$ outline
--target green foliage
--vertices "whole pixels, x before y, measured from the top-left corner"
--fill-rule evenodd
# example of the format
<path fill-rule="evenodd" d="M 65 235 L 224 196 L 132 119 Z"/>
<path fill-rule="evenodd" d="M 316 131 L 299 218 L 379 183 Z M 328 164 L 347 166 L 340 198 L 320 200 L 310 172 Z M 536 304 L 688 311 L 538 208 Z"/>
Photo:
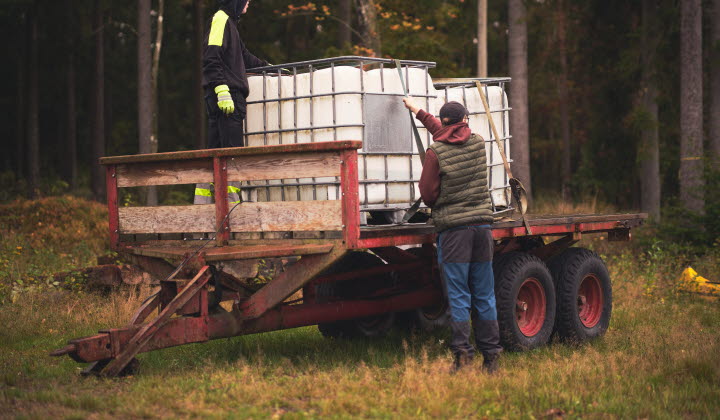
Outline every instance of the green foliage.
<path fill-rule="evenodd" d="M 700 254 L 712 252 L 720 247 L 720 171 L 714 170 L 708 170 L 705 177 L 706 181 L 705 189 L 695 193 L 702 194 L 705 200 L 705 212 L 700 214 L 689 211 L 678 198 L 673 200 L 662 210 L 662 220 L 657 229 L 655 238 L 667 244 L 674 244 L 673 246 L 685 248 L 691 253 Z"/>
<path fill-rule="evenodd" d="M 84 279 L 79 277 L 68 277 L 61 283 L 51 276 L 56 273 L 94 265 L 97 257 L 106 253 L 108 248 L 107 235 L 107 211 L 103 205 L 70 196 L 61 196 L 32 201 L 28 200 L 19 200 L 0 206 L 0 304 L 16 297 L 21 293 L 34 289 L 55 288 L 80 289 L 84 283 Z"/>

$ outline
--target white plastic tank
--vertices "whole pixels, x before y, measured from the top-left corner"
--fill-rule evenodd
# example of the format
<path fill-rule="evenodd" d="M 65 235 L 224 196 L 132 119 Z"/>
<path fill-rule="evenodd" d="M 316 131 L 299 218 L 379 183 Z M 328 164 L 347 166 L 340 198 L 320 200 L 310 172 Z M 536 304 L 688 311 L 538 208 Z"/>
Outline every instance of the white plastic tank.
<path fill-rule="evenodd" d="M 403 88 L 396 68 L 392 66 L 364 70 L 360 66 L 334 65 L 319 70 L 297 67 L 296 74 L 249 76 L 250 94 L 247 99 L 246 144 L 250 146 L 346 140 L 364 140 L 363 149 L 358 152 L 361 209 L 407 209 L 419 196 L 418 182 L 422 168 L 410 124 L 416 124 L 425 149 L 432 143 L 432 137 L 417 119 L 412 119 L 402 104 Z M 490 186 L 495 207 L 504 207 L 508 205 L 507 180 L 496 145 L 488 141 L 492 138 L 480 97 L 475 87 L 450 87 L 436 90 L 426 68 L 404 66 L 402 72 L 411 96 L 420 107 L 435 115 L 446 101 L 455 100 L 464 104 L 471 111 L 470 128 L 485 138 L 490 170 Z M 258 201 L 339 200 L 339 180 L 333 177 L 254 181 Z M 488 92 L 493 118 L 502 136 L 509 139 L 507 101 L 503 89 L 497 86 L 488 86 Z M 505 139 L 505 151 L 509 154 L 509 142 Z"/>

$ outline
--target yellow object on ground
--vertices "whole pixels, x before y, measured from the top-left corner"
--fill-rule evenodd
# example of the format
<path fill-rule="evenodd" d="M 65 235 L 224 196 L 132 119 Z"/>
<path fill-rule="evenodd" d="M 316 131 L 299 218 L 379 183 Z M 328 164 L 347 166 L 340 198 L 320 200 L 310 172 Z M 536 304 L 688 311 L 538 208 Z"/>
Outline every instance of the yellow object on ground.
<path fill-rule="evenodd" d="M 720 296 L 720 284 L 716 282 L 713 282 L 701 276 L 692 268 L 688 266 L 682 273 L 678 281 L 680 290 L 691 292 L 711 295 L 716 296 Z"/>

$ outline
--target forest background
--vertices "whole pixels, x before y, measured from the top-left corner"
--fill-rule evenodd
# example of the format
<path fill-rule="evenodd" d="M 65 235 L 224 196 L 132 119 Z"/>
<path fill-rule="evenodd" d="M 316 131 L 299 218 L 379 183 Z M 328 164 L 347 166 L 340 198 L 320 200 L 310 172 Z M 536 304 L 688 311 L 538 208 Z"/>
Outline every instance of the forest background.
<path fill-rule="evenodd" d="M 528 109 L 527 123 L 513 121 L 516 172 L 536 197 L 561 197 L 566 201 L 601 201 L 621 210 L 646 210 L 655 221 L 663 220 L 668 236 L 706 246 L 716 244 L 720 229 L 720 191 L 716 157 L 720 152 L 720 8 L 718 0 L 607 1 L 519 0 L 487 2 L 486 31 L 477 31 L 483 21 L 477 12 L 486 0 L 318 0 L 310 3 L 287 0 L 254 0 L 238 26 L 243 40 L 254 54 L 274 64 L 342 55 L 371 55 L 438 62 L 433 77 L 514 76 L 511 86 L 527 84 L 527 95 L 510 90 L 510 105 L 515 109 Z M 96 161 L 99 156 L 201 148 L 205 143 L 205 115 L 199 78 L 202 37 L 217 6 L 212 0 L 141 0 L 134 2 L 95 0 L 2 0 L 0 22 L 4 32 L 3 56 L 10 58 L 0 67 L 2 143 L 5 152 L 0 160 L 0 201 L 68 193 L 104 201 L 104 175 Z M 174 192 L 160 192 L 159 202 L 190 201 Z M 486 65 L 477 55 L 485 33 L 487 45 Z"/>

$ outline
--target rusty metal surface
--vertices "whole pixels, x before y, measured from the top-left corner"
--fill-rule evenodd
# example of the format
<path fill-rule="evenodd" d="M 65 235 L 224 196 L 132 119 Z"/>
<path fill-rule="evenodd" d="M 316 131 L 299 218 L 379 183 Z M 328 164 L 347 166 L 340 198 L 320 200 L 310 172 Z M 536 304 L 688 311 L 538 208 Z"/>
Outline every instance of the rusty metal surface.
<path fill-rule="evenodd" d="M 262 146 L 213 149 L 145 154 L 121 156 L 107 157 L 100 158 L 100 164 L 107 165 L 122 163 L 145 162 L 154 162 L 219 157 L 242 156 L 270 154 L 285 153 L 308 153 L 326 151 L 331 151 L 354 150 L 362 147 L 362 141 L 356 140 L 348 140 L 346 141 L 338 141 L 307 143 Z"/>
<path fill-rule="evenodd" d="M 342 212 L 343 230 L 345 246 L 352 249 L 357 247 L 357 243 L 360 236 L 359 191 L 357 150 L 346 150 L 341 153 L 342 164 L 341 169 Z"/>
<path fill-rule="evenodd" d="M 158 290 L 146 300 L 136 312 L 130 321 L 129 325 L 138 325 L 142 324 L 153 311 L 157 309 L 160 303 L 161 298 L 160 294 Z"/>
<path fill-rule="evenodd" d="M 399 234 L 392 236 L 384 236 L 360 239 L 357 244 L 356 249 L 385 247 L 422 244 L 427 243 L 435 243 L 435 234 L 402 235 Z"/>
<path fill-rule="evenodd" d="M 227 170 L 227 163 L 225 157 L 213 157 L 213 167 L 215 190 L 215 207 L 216 213 L 215 217 L 216 237 L 216 242 L 218 246 L 226 245 L 230 236 L 230 228 L 229 221 L 226 217 L 229 210 L 227 189 L 228 185 Z"/>
<path fill-rule="evenodd" d="M 271 309 L 260 318 L 243 320 L 237 311 L 202 317 L 183 317 L 173 318 L 161 326 L 153 336 L 138 352 L 146 352 L 180 345 L 217 339 L 317 324 L 318 323 L 360 318 L 388 312 L 409 310 L 438 304 L 443 295 L 436 288 L 428 287 L 419 290 L 379 299 L 348 301 L 318 304 L 285 305 Z M 130 341 L 140 330 L 142 326 L 128 326 L 127 328 L 107 330 L 97 335 L 75 339 L 66 346 L 53 352 L 53 356 L 69 355 L 74 360 L 85 363 L 112 358 L 124 353 L 129 345 Z"/>
<path fill-rule="evenodd" d="M 106 167 L 106 188 L 108 212 L 110 247 L 115 250 L 118 248 L 119 242 L 119 220 L 118 197 L 118 191 L 116 173 L 116 167 L 114 165 Z"/>
<path fill-rule="evenodd" d="M 291 305 L 283 306 L 267 311 L 262 317 L 253 319 L 240 319 L 231 313 L 210 317 L 210 338 L 213 339 L 271 331 L 337 321 L 361 318 L 389 312 L 404 311 L 438 304 L 442 298 L 442 293 L 434 288 L 429 287 L 424 289 L 384 298 L 303 305 Z"/>
<path fill-rule="evenodd" d="M 174 314 L 181 308 L 203 288 L 211 276 L 208 266 L 202 268 L 193 280 L 181 291 L 177 295 L 162 311 L 152 322 L 143 325 L 133 337 L 129 340 L 127 344 L 122 350 L 102 371 L 102 376 L 112 377 L 117 376 L 122 370 L 140 351 L 144 345 L 148 343 L 170 318 Z M 112 332 L 109 337 L 113 338 Z"/>
<path fill-rule="evenodd" d="M 268 310 L 281 302 L 301 288 L 315 276 L 334 262 L 346 252 L 346 248 L 338 242 L 331 251 L 325 254 L 305 256 L 263 287 L 246 301 L 241 303 L 240 310 L 244 318 L 257 318 Z"/>

